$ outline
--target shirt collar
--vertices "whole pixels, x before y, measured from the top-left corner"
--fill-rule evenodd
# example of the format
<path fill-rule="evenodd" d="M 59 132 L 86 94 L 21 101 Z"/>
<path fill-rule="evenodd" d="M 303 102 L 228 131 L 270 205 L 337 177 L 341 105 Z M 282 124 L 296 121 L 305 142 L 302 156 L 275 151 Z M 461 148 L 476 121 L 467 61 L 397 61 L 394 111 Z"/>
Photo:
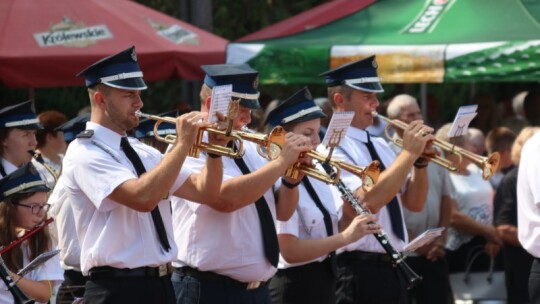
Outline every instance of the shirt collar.
<path fill-rule="evenodd" d="M 120 141 L 122 137 L 121 135 L 103 126 L 90 121 L 86 123 L 86 128 L 94 131 L 93 137 L 97 139 L 101 142 L 106 143 L 110 147 L 120 151 Z"/>
<path fill-rule="evenodd" d="M 360 141 L 364 143 L 366 143 L 368 142 L 368 138 L 367 131 L 357 128 L 350 126 L 347 130 L 347 136 Z"/>
<path fill-rule="evenodd" d="M 13 164 L 7 160 L 3 158 L 1 159 L 1 163 L 7 175 L 8 174 L 9 174 L 16 170 L 17 170 L 18 167 Z"/>

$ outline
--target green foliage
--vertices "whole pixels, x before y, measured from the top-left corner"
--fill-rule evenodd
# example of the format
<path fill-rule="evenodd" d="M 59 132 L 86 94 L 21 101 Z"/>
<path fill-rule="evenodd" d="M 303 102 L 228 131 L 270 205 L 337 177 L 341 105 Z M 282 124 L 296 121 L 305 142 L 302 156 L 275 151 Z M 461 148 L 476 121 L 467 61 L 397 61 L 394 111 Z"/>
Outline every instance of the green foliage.
<path fill-rule="evenodd" d="M 296 0 L 292 1 L 282 0 L 250 1 L 219 0 L 214 2 L 213 6 L 214 24 L 214 32 L 218 35 L 230 40 L 234 40 L 261 29 L 265 27 L 314 7 L 328 1 L 322 0 Z"/>

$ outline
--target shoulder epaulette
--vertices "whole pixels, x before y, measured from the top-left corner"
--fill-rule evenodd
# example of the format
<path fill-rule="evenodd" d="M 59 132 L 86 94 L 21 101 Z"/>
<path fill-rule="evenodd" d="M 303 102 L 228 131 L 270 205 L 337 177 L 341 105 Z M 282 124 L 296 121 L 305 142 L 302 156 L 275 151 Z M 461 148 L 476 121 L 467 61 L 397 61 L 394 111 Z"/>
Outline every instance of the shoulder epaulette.
<path fill-rule="evenodd" d="M 93 136 L 94 132 L 93 130 L 85 130 L 81 132 L 75 137 L 78 138 L 91 138 Z"/>

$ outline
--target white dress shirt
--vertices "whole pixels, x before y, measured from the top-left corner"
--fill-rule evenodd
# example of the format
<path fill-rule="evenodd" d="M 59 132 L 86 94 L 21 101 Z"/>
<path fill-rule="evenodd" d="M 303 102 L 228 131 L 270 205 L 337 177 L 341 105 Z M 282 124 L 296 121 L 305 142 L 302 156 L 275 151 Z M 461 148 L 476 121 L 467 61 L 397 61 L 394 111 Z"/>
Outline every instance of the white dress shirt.
<path fill-rule="evenodd" d="M 51 206 L 48 214 L 55 219 L 53 224 L 55 228 L 50 231 L 55 231 L 56 235 L 55 236 L 59 249 L 61 249 L 59 256 L 62 268 L 66 270 L 72 270 L 81 271 L 80 260 L 80 245 L 78 239 L 72 206 L 67 200 L 67 194 L 64 188 L 63 181 L 65 177 L 61 175 L 54 189 L 49 197 L 48 202 Z"/>
<path fill-rule="evenodd" d="M 298 205 L 296 210 L 288 221 L 276 221 L 276 229 L 278 234 L 287 234 L 292 235 L 302 240 L 315 240 L 325 238 L 329 236 L 327 233 L 323 214 L 312 199 L 305 187 L 303 183 L 298 186 L 299 194 L 299 198 Z M 338 212 L 336 208 L 335 200 L 341 200 L 338 192 L 333 192 L 331 187 L 324 183 L 314 178 L 308 177 L 315 191 L 323 205 L 329 213 L 332 223 L 332 227 L 334 234 L 338 234 Z M 297 263 L 288 263 L 280 253 L 280 256 L 278 268 L 282 269 L 306 264 L 314 262 L 321 262 L 327 258 L 328 254 L 319 257 L 309 261 Z M 282 184 L 280 180 L 276 184 L 276 188 Z"/>
<path fill-rule="evenodd" d="M 354 165 L 365 166 L 369 165 L 372 161 L 366 145 L 367 139 L 367 135 L 366 131 L 353 127 L 349 127 L 346 135 L 340 143 L 339 147 L 335 147 L 332 157 Z M 378 222 L 386 233 L 390 242 L 397 251 L 402 251 L 409 239 L 406 232 L 404 241 L 399 239 L 393 232 L 389 213 L 385 205 L 375 214 Z M 342 248 L 345 251 L 359 251 L 384 253 L 386 252 L 374 236 L 369 235 Z M 371 140 L 380 158 L 387 168 L 389 167 L 396 157 L 394 153 L 383 138 L 371 136 Z M 344 170 L 341 170 L 341 179 L 349 189 L 353 192 L 362 185 L 361 179 L 355 175 Z M 337 204 L 337 209 L 342 212 L 343 200 L 336 200 Z M 402 210 L 401 199 L 399 192 L 397 198 Z M 328 152 L 328 151 L 320 146 L 318 150 Z M 407 231 L 404 225 L 404 231 Z"/>
<path fill-rule="evenodd" d="M 538 132 L 526 142 L 522 150 L 518 174 L 517 192 L 518 206 L 518 238 L 523 247 L 532 255 L 538 258 L 540 257 L 540 156 L 540 132 Z"/>
<path fill-rule="evenodd" d="M 172 241 L 172 226 L 169 200 L 163 199 L 158 205 L 171 246 L 167 253 L 161 246 L 150 212 L 139 212 L 111 200 L 107 197 L 121 184 L 128 180 L 138 178 L 135 168 L 120 148 L 121 137 L 118 133 L 89 121 L 86 128 L 94 131 L 92 138 L 78 138 L 70 144 L 64 159 L 63 168 L 64 183 L 68 201 L 72 204 L 75 223 L 81 249 L 81 270 L 85 276 L 91 268 L 99 266 L 109 266 L 117 268 L 135 268 L 145 266 L 158 266 L 173 260 L 177 253 L 176 245 Z M 136 139 L 130 138 L 129 142 L 141 159 L 148 172 L 159 163 L 163 156 L 159 151 L 142 143 Z M 189 176 L 192 171 L 182 168 L 181 172 L 171 188 L 170 194 L 178 189 Z"/>
<path fill-rule="evenodd" d="M 17 170 L 17 167 L 10 162 L 3 158 L 1 158 L 1 164 L 4 169 L 4 171 L 7 173 L 5 174 L 9 174 Z M 4 175 L 0 173 L 0 177 L 4 177 Z"/>
<path fill-rule="evenodd" d="M 172 264 L 176 267 L 189 266 L 204 271 L 209 271 L 230 277 L 241 282 L 265 281 L 271 278 L 277 270 L 268 261 L 265 256 L 263 244 L 260 220 L 254 203 L 230 213 L 219 212 L 205 205 L 177 198 L 172 198 L 174 234 L 175 240 L 179 248 L 177 261 Z M 244 154 L 243 159 L 251 172 L 263 166 L 267 161 L 258 155 L 255 144 L 248 142 L 244 142 Z M 224 171 L 223 182 L 231 178 L 244 175 L 232 159 L 223 157 L 223 163 Z M 274 219 L 276 218 L 275 200 L 272 187 L 263 194 Z M 197 172 L 201 169 L 205 161 L 203 155 L 198 159 L 189 158 L 185 165 Z M 250 191 L 250 189 L 244 189 L 237 194 L 242 196 L 242 191 Z"/>

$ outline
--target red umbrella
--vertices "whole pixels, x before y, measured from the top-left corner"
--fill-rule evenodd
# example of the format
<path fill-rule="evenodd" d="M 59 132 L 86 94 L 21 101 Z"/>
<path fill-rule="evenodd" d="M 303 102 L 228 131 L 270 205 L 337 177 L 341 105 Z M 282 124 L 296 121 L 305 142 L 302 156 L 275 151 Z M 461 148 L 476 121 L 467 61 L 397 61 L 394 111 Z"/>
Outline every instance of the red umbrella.
<path fill-rule="evenodd" d="M 0 82 L 14 88 L 35 88 L 83 85 L 83 80 L 75 77 L 76 73 L 97 60 L 135 45 L 139 61 L 146 80 L 151 81 L 174 78 L 199 79 L 204 75 L 199 65 L 224 63 L 226 40 L 181 21 L 131 1 L 124 0 L 3 0 L 0 3 Z"/>

